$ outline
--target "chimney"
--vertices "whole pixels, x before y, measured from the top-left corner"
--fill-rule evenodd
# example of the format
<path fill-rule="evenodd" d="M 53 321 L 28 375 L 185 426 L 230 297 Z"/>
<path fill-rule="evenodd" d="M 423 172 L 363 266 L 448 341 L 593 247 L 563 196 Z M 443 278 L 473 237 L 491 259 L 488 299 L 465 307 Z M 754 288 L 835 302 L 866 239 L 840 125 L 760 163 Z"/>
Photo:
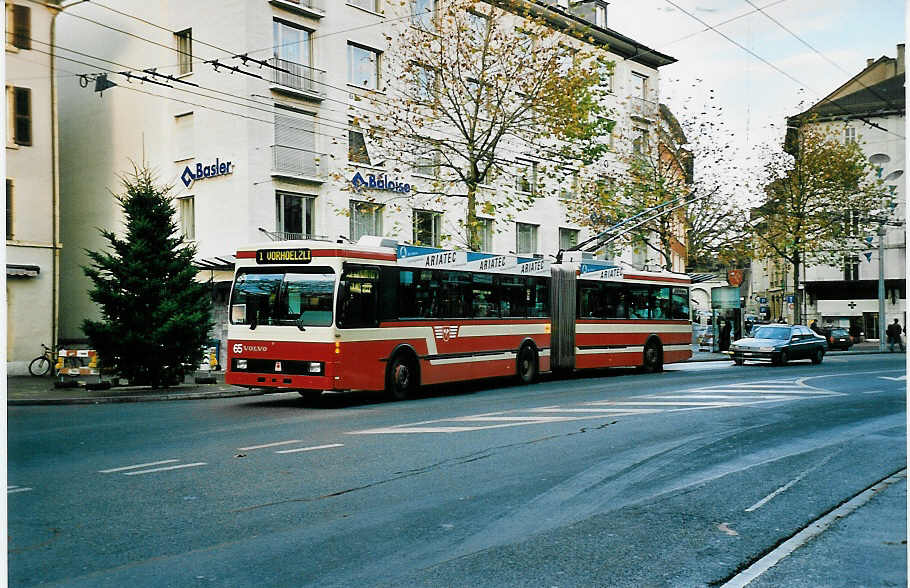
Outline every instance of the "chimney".
<path fill-rule="evenodd" d="M 873 64 L 874 60 L 874 58 L 867 58 L 866 62 L 866 66 L 867 68 L 871 66 Z"/>
<path fill-rule="evenodd" d="M 896 71 L 896 75 L 904 74 L 905 68 L 905 44 L 901 43 L 902 44 L 897 44 L 897 54 Z"/>

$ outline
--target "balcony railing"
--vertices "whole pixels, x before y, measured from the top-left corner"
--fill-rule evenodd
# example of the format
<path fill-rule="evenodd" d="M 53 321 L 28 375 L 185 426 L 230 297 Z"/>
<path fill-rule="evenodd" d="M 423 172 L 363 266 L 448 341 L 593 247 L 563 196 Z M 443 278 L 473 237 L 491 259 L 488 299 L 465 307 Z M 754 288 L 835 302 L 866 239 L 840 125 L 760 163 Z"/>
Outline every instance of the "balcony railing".
<path fill-rule="evenodd" d="M 311 240 L 330 241 L 331 239 L 327 236 L 310 234 L 298 232 L 276 231 L 270 231 L 260 228 L 259 230 L 264 233 L 273 241 L 296 240 Z"/>
<path fill-rule="evenodd" d="M 658 103 L 636 97 L 630 97 L 629 101 L 630 115 L 634 117 L 651 120 L 657 119 Z"/>
<path fill-rule="evenodd" d="M 277 175 L 323 182 L 325 178 L 325 166 L 326 155 L 295 147 L 279 145 L 271 145 L 273 157 L 272 175 Z"/>
<path fill-rule="evenodd" d="M 270 69 L 272 83 L 279 86 L 320 99 L 324 96 L 324 82 L 325 72 L 317 69 L 288 60 L 272 57 L 267 62 L 276 69 Z"/>
<path fill-rule="evenodd" d="M 269 0 L 269 4 L 300 14 L 314 18 L 321 18 L 325 16 L 325 0 Z"/>

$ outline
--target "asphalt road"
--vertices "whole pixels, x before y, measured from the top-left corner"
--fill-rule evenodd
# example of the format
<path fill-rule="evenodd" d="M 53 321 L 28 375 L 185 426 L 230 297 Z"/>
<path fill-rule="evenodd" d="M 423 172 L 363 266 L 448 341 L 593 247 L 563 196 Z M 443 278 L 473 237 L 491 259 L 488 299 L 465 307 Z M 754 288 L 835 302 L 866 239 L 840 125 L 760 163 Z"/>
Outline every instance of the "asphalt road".
<path fill-rule="evenodd" d="M 827 357 L 825 363 L 735 367 L 726 362 L 668 366 L 665 373 L 648 375 L 619 370 L 522 386 L 498 382 L 435 388 L 416 400 L 390 404 L 371 394 L 347 394 L 306 401 L 295 394 L 184 402 L 8 408 L 8 549 L 10 585 L 123 586 L 673 586 L 741 585 L 746 573 L 754 574 L 751 586 L 809 586 L 906 585 L 906 368 L 903 354 Z M 773 550 L 856 496 L 869 498 L 781 557 Z M 887 479 L 872 495 L 862 492 Z"/>

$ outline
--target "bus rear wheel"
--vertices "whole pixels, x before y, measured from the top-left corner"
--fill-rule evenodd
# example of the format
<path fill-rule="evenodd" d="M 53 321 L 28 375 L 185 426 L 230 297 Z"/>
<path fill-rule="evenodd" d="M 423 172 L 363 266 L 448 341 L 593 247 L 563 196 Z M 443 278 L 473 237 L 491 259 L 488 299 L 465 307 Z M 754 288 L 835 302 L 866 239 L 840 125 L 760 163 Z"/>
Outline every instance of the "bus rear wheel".
<path fill-rule="evenodd" d="M 529 344 L 522 347 L 517 356 L 517 373 L 519 380 L 522 384 L 530 384 L 535 381 L 539 372 L 538 357 L 534 349 Z"/>
<path fill-rule="evenodd" d="M 386 381 L 386 390 L 390 397 L 395 400 L 404 400 L 412 396 L 416 390 L 418 375 L 415 361 L 411 358 L 404 354 L 399 354 L 394 357 L 389 366 Z"/>

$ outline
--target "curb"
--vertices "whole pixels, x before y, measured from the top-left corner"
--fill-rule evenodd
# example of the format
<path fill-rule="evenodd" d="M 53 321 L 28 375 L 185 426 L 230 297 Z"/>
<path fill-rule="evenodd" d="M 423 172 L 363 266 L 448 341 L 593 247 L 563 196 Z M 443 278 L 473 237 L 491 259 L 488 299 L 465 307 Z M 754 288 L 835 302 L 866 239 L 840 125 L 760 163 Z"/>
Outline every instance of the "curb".
<path fill-rule="evenodd" d="M 203 392 L 179 394 L 162 394 L 142 396 L 107 396 L 76 398 L 44 398 L 22 399 L 7 399 L 7 406 L 66 405 L 93 404 L 128 403 L 163 401 L 192 400 L 228 398 L 265 395 L 264 391 L 251 391 L 243 389 L 236 391 Z"/>

